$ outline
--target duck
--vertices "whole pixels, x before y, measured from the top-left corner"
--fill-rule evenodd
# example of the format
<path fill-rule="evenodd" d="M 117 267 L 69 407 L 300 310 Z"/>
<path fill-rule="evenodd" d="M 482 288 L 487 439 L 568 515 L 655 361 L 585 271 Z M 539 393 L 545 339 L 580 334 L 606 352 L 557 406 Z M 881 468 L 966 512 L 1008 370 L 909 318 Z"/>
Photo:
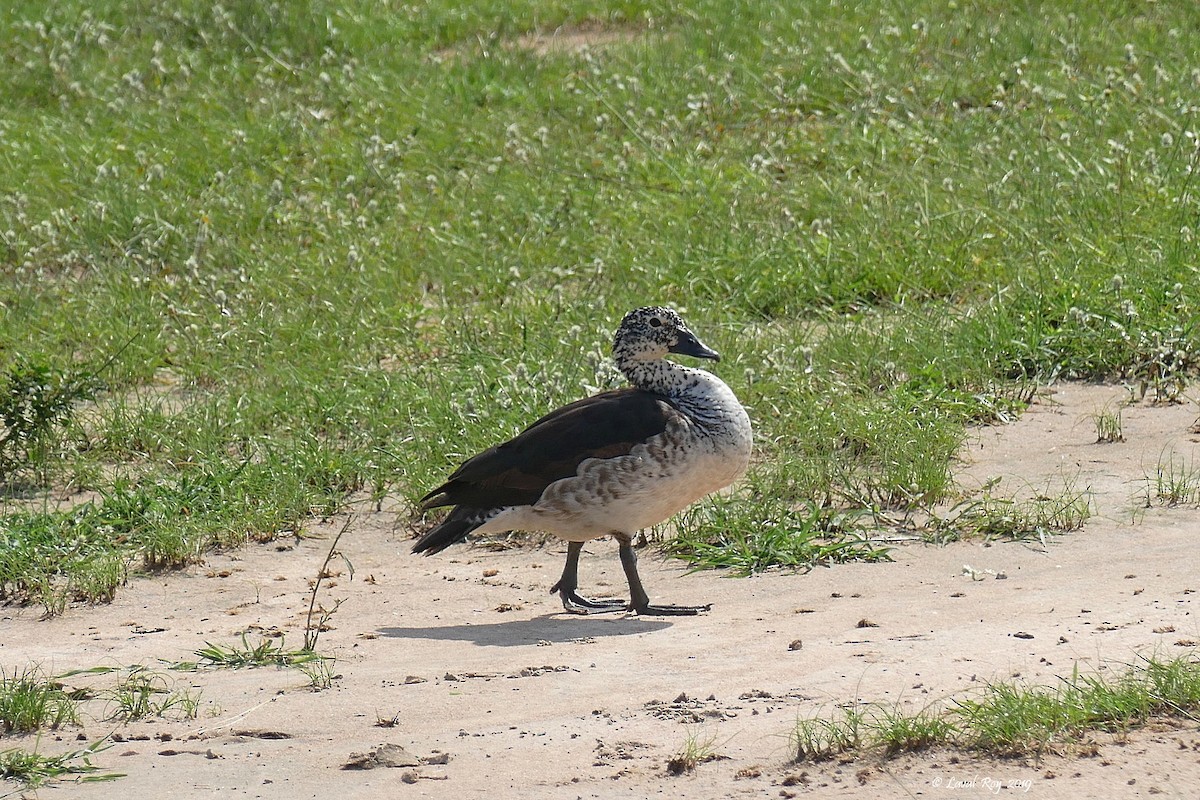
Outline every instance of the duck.
<path fill-rule="evenodd" d="M 712 608 L 710 604 L 691 606 L 652 604 L 640 578 L 633 541 L 637 533 L 665 521 L 703 497 L 731 485 L 747 470 L 753 449 L 750 417 L 730 387 L 714 374 L 667 359 L 672 354 L 717 362 L 721 356 L 698 339 L 675 309 L 649 305 L 626 313 L 614 335 L 611 357 L 630 385 L 580 399 L 542 416 L 515 437 L 471 457 L 419 501 L 418 512 L 450 506 L 449 514 L 414 543 L 412 553 L 433 555 L 474 535 L 520 531 L 549 533 L 567 542 L 566 565 L 549 593 L 558 595 L 566 612 L 584 614 L 625 609 L 638 615 L 694 615 Z M 631 599 L 591 599 L 578 593 L 579 558 L 585 543 L 606 535 L 615 539 Z"/>

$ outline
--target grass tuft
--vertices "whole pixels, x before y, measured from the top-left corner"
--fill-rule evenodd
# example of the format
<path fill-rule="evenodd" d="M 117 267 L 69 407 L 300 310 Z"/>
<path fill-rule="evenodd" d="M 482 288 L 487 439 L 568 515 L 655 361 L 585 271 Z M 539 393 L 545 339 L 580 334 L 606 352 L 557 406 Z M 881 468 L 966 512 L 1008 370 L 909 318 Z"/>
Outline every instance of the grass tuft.
<path fill-rule="evenodd" d="M 796 509 L 765 501 L 750 505 L 743 498 L 721 498 L 705 500 L 677 517 L 678 533 L 666 545 L 669 552 L 692 563 L 697 568 L 724 568 L 736 575 L 751 575 L 773 568 L 810 569 L 816 566 L 855 561 L 873 562 L 890 560 L 887 547 L 872 541 L 869 529 L 863 524 L 871 519 L 868 512 L 841 512 L 807 503 Z"/>
<path fill-rule="evenodd" d="M 1108 408 L 1098 411 L 1091 415 L 1096 431 L 1096 444 L 1111 444 L 1125 441 L 1123 429 L 1122 414 L 1120 406 L 1113 408 Z"/>
<path fill-rule="evenodd" d="M 138 666 L 130 669 L 130 673 L 106 694 L 112 708 L 109 719 L 127 722 L 152 716 L 165 717 L 173 714 L 183 719 L 195 719 L 199 705 L 199 695 L 186 690 L 177 691 L 172 688 L 172 683 L 166 675 Z"/>
<path fill-rule="evenodd" d="M 1077 671 L 1050 686 L 1032 686 L 1017 682 L 990 684 L 974 697 L 958 699 L 942 712 L 925 709 L 913 715 L 886 706 L 860 705 L 844 708 L 835 717 L 799 719 L 789 738 L 797 761 L 816 761 L 877 751 L 887 756 L 934 747 L 950 747 L 976 751 L 995 757 L 1035 755 L 1049 751 L 1064 752 L 1084 743 L 1094 732 L 1107 732 L 1121 738 L 1159 718 L 1194 717 L 1200 710 L 1200 662 L 1190 655 L 1164 661 L 1146 656 L 1117 674 L 1081 674 Z"/>
<path fill-rule="evenodd" d="M 886 756 L 892 756 L 905 752 L 916 752 L 940 745 L 953 739 L 960 731 L 954 722 L 926 709 L 912 715 L 906 714 L 894 708 L 879 708 L 873 722 L 872 745 L 882 749 Z"/>
<path fill-rule="evenodd" d="M 1154 475 L 1147 475 L 1145 479 L 1147 500 L 1146 505 L 1150 506 L 1153 499 L 1170 506 L 1200 503 L 1200 468 L 1175 452 L 1171 452 L 1164 455 L 1156 466 Z"/>
<path fill-rule="evenodd" d="M 7 734 L 31 733 L 46 728 L 54 730 L 65 724 L 75 724 L 79 721 L 77 704 L 57 680 L 47 677 L 38 668 L 30 668 L 9 674 L 0 667 L 0 729 Z"/>
<path fill-rule="evenodd" d="M 816 718 L 800 719 L 790 734 L 791 747 L 796 761 L 826 761 L 848 752 L 855 751 L 863 747 L 870 721 L 866 710 L 855 706 L 842 708 L 839 716 L 830 719 Z"/>
<path fill-rule="evenodd" d="M 287 650 L 283 636 L 277 639 L 262 637 L 256 645 L 249 644 L 247 633 L 241 635 L 241 645 L 225 645 L 209 643 L 195 653 L 200 659 L 196 666 L 239 669 L 267 666 L 286 667 L 297 666 L 322 658 L 312 651 L 301 649 Z"/>
<path fill-rule="evenodd" d="M 295 668 L 305 675 L 312 689 L 318 691 L 330 688 L 338 676 L 334 670 L 335 659 L 306 648 L 287 649 L 282 635 L 278 640 L 262 636 L 256 645 L 249 644 L 247 633 L 242 633 L 240 646 L 208 643 L 202 648 L 196 651 L 199 661 L 174 663 L 171 668 L 178 670 L 195 670 L 205 668 L 222 668 L 237 669 L 270 666 L 281 668 Z M 189 695 L 188 704 L 194 710 L 195 702 Z"/>
<path fill-rule="evenodd" d="M 86 782 L 111 781 L 124 776 L 120 773 L 101 773 L 91 760 L 92 756 L 112 746 L 104 740 L 90 744 L 85 748 L 54 756 L 45 755 L 16 748 L 0 750 L 0 778 L 21 783 L 23 791 L 30 791 L 56 780 L 70 779 Z"/>
<path fill-rule="evenodd" d="M 99 386 L 95 374 L 45 363 L 20 360 L 9 366 L 0 379 L 0 487 L 8 486 L 23 475 L 51 462 L 55 454 L 54 444 L 73 417 L 78 404 L 93 397 Z M 39 478 L 43 483 L 48 476 L 43 469 Z"/>
<path fill-rule="evenodd" d="M 995 484 L 985 487 L 982 497 L 958 503 L 945 515 L 932 515 L 928 524 L 926 538 L 930 541 L 941 543 L 977 536 L 990 540 L 1021 541 L 1038 540 L 1045 548 L 1047 536 L 1080 530 L 1092 514 L 1092 502 L 1090 489 L 1079 490 L 1068 480 L 1058 492 L 1048 489 L 1027 499 L 1014 499 L 996 496 L 992 490 Z"/>
<path fill-rule="evenodd" d="M 693 772 L 699 764 L 721 758 L 716 751 L 716 734 L 702 737 L 696 730 L 689 728 L 683 744 L 667 761 L 666 768 L 669 775 L 677 776 Z"/>

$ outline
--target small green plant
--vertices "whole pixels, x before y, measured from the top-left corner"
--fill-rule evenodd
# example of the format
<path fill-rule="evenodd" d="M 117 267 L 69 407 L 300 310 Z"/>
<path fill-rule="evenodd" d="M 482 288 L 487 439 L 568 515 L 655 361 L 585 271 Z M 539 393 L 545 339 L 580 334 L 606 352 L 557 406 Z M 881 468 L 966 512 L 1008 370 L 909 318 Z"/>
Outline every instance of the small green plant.
<path fill-rule="evenodd" d="M 839 511 L 808 502 L 794 508 L 776 500 L 754 504 L 747 517 L 745 499 L 713 498 L 685 511 L 678 519 L 679 534 L 667 543 L 668 552 L 691 563 L 697 568 L 725 568 L 737 575 L 751 575 L 770 568 L 810 569 L 815 566 L 856 561 L 876 562 L 890 560 L 887 547 L 871 540 L 864 522 L 872 517 L 868 511 Z"/>
<path fill-rule="evenodd" d="M 881 751 L 885 756 L 937 746 L 977 750 L 993 756 L 1021 756 L 1069 749 L 1095 731 L 1106 731 L 1122 739 L 1127 733 L 1163 717 L 1193 717 L 1200 709 L 1200 661 L 1189 655 L 1166 661 L 1145 657 L 1115 675 L 1103 673 L 1081 674 L 1076 670 L 1053 686 L 1032 686 L 1017 682 L 994 682 L 972 697 L 956 699 L 951 706 L 937 713 L 928 709 L 909 715 L 895 708 L 855 705 L 830 718 L 813 717 L 799 720 L 789 736 L 796 760 L 817 761 L 869 751 Z"/>
<path fill-rule="evenodd" d="M 943 543 L 975 536 L 1012 541 L 1038 540 L 1045 546 L 1047 535 L 1080 530 L 1092 514 L 1091 489 L 1078 490 L 1069 480 L 1058 492 L 1047 490 L 1028 499 L 999 498 L 991 491 L 998 481 L 984 487 L 983 497 L 956 504 L 946 516 L 934 515 L 927 524 L 927 539 L 932 542 Z"/>
<path fill-rule="evenodd" d="M 283 636 L 276 639 L 262 636 L 256 646 L 249 643 L 247 633 L 242 633 L 240 647 L 208 643 L 205 647 L 195 651 L 200 660 L 196 662 L 182 662 L 171 665 L 174 670 L 194 670 L 204 668 L 230 668 L 235 669 L 268 666 L 299 669 L 308 679 L 311 687 L 316 690 L 329 688 L 336 677 L 333 668 L 335 661 L 332 657 L 323 656 L 305 648 L 287 650 Z"/>
<path fill-rule="evenodd" d="M 293 667 L 304 673 L 313 689 L 318 690 L 329 688 L 336 676 L 333 669 L 335 659 L 315 653 L 321 632 L 326 629 L 329 620 L 340 606 L 340 600 L 331 610 L 317 605 L 317 598 L 322 581 L 329 576 L 328 567 L 335 556 L 341 556 L 353 576 L 353 565 L 336 548 L 342 536 L 352 524 L 354 517 L 350 515 L 332 541 L 312 586 L 306 623 L 304 646 L 299 649 L 288 650 L 282 636 L 277 639 L 264 636 L 254 645 L 250 644 L 247 633 L 241 633 L 241 647 L 209 643 L 196 652 L 200 662 L 184 662 L 174 665 L 174 669 L 197 669 L 203 667 L 243 668 L 264 666 Z M 131 699 L 136 700 L 158 688 L 156 682 L 138 687 L 143 691 L 131 693 Z M 193 715 L 195 705 L 192 700 Z"/>
<path fill-rule="evenodd" d="M 45 728 L 56 729 L 65 724 L 74 724 L 78 722 L 77 703 L 65 691 L 61 683 L 46 676 L 37 668 L 31 668 L 9 675 L 0 667 L 0 728 L 5 733 L 29 733 Z"/>
<path fill-rule="evenodd" d="M 50 756 L 15 748 L 0 751 L 0 778 L 20 782 L 24 791 L 33 790 L 52 781 L 70 778 L 84 782 L 110 781 L 125 776 L 121 773 L 98 773 L 100 769 L 91 763 L 91 757 L 112 745 L 103 740 L 90 744 L 85 748 L 54 756 Z"/>
<path fill-rule="evenodd" d="M 800 719 L 790 734 L 790 742 L 795 761 L 825 761 L 847 752 L 862 748 L 869 723 L 867 711 L 855 705 L 842 708 L 839 716 L 829 719 L 816 717 Z"/>
<path fill-rule="evenodd" d="M 335 679 L 339 677 L 334 671 L 335 659 L 329 656 L 317 656 L 314 660 L 298 662 L 295 666 L 308 678 L 310 687 L 315 691 L 320 691 L 331 687 Z"/>
<path fill-rule="evenodd" d="M 209 643 L 194 653 L 200 658 L 199 667 L 243 668 L 267 666 L 290 667 L 316 660 L 321 657 L 306 649 L 290 650 L 286 649 L 284 637 L 275 638 L 261 637 L 256 645 L 249 644 L 247 633 L 241 633 L 241 647 Z"/>
<path fill-rule="evenodd" d="M 1193 320 L 1188 327 L 1180 325 L 1147 328 L 1139 332 L 1137 355 L 1129 370 L 1130 377 L 1137 381 L 1140 396 L 1144 398 L 1148 391 L 1153 391 L 1155 402 L 1162 403 L 1180 402 L 1184 391 L 1200 363 L 1200 351 L 1195 342 L 1197 323 Z"/>
<path fill-rule="evenodd" d="M 1184 457 L 1172 451 L 1159 461 L 1153 475 L 1147 475 L 1145 479 L 1147 486 L 1147 506 L 1152 498 L 1169 506 L 1174 506 L 1195 503 L 1200 503 L 1200 467 L 1189 461 L 1185 461 Z"/>
<path fill-rule="evenodd" d="M 926 749 L 953 740 L 958 733 L 958 728 L 953 722 L 928 710 L 923 710 L 913 715 L 906 714 L 895 708 L 882 708 L 877 711 L 872 724 L 873 729 L 871 739 L 872 745 L 880 747 L 887 756 Z"/>
<path fill-rule="evenodd" d="M 140 666 L 131 669 L 131 673 L 107 694 L 113 708 L 109 718 L 127 722 L 151 716 L 162 717 L 175 713 L 184 719 L 195 719 L 199 704 L 199 696 L 188 691 L 175 691 L 167 676 Z"/>
<path fill-rule="evenodd" d="M 680 748 L 667 760 L 666 768 L 668 773 L 676 776 L 692 772 L 701 763 L 721 758 L 716 752 L 716 734 L 701 736 L 698 731 L 689 726 L 684 742 Z"/>
<path fill-rule="evenodd" d="M 39 362 L 19 362 L 10 366 L 0 378 L 0 485 L 7 484 L 18 474 L 40 461 L 56 430 L 65 426 L 72 416 L 77 403 L 93 397 L 98 386 L 94 373 L 64 370 Z"/>
<path fill-rule="evenodd" d="M 1120 406 L 1098 411 L 1091 415 L 1096 431 L 1096 444 L 1106 444 L 1124 442 L 1122 414 Z"/>

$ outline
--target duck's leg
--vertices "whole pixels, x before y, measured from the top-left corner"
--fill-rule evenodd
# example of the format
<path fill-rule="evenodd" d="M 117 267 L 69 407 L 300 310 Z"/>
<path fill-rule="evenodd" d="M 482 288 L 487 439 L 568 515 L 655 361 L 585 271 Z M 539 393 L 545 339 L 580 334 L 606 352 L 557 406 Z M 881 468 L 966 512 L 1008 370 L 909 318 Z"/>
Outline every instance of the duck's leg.
<path fill-rule="evenodd" d="M 640 615 L 695 615 L 711 608 L 711 604 L 694 606 L 652 605 L 642 584 L 637 569 L 637 555 L 628 536 L 618 536 L 620 559 L 630 587 L 631 599 L 628 609 Z"/>
<path fill-rule="evenodd" d="M 626 608 L 626 603 L 622 600 L 596 600 L 583 597 L 577 594 L 578 574 L 578 563 L 583 543 L 571 541 L 568 545 L 567 557 L 562 574 L 558 582 L 551 588 L 550 592 L 559 594 L 565 610 L 570 613 L 586 614 L 595 611 L 613 611 Z"/>

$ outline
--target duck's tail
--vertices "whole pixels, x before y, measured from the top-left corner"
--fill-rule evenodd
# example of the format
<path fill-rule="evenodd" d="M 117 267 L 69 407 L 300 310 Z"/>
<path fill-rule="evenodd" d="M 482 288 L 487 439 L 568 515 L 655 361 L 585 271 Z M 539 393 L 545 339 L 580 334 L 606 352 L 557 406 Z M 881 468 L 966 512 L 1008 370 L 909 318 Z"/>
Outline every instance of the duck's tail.
<path fill-rule="evenodd" d="M 442 522 L 422 536 L 412 547 L 412 552 L 433 555 L 457 543 L 464 541 L 470 533 L 495 516 L 496 511 L 458 506 Z"/>

